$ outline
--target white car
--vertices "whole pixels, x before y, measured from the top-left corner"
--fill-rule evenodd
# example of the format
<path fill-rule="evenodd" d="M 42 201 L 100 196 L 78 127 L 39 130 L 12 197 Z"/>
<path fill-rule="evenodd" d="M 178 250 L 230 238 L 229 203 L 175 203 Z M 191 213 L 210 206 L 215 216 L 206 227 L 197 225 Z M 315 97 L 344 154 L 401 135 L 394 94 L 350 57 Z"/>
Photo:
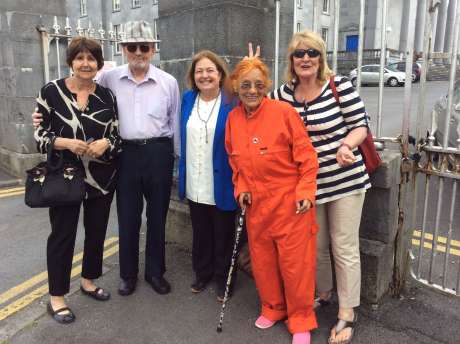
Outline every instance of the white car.
<path fill-rule="evenodd" d="M 361 67 L 361 81 L 362 85 L 369 84 L 379 84 L 379 77 L 380 65 L 365 65 Z M 386 68 L 384 68 L 384 83 L 389 86 L 394 87 L 399 86 L 404 84 L 405 80 L 405 73 L 397 71 L 393 71 Z M 351 71 L 350 72 L 349 76 L 353 86 L 357 86 L 357 70 L 356 68 Z"/>

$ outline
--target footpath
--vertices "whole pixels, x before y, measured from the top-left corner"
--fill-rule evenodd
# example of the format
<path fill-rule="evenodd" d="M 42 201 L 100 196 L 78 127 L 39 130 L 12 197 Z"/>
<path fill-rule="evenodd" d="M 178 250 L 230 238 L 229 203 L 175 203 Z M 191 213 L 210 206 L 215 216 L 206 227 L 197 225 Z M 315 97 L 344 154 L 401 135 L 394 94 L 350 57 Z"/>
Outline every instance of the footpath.
<path fill-rule="evenodd" d="M 259 307 L 257 293 L 252 279 L 240 271 L 234 296 L 228 301 L 222 333 L 217 333 L 216 328 L 221 307 L 216 298 L 215 286 L 211 285 L 202 293 L 195 295 L 190 292 L 189 286 L 192 279 L 191 253 L 179 244 L 167 243 L 167 272 L 165 276 L 172 284 L 172 292 L 164 296 L 157 295 L 143 279 L 139 280 L 136 292 L 132 296 L 124 297 L 117 295 L 118 278 L 118 258 L 116 254 L 104 262 L 105 273 L 98 283 L 112 292 L 112 299 L 107 302 L 98 302 L 83 295 L 78 289 L 78 280 L 73 282 L 72 291 L 68 298 L 68 303 L 77 316 L 76 322 L 69 325 L 58 325 L 46 312 L 46 297 L 31 307 L 35 311 L 29 310 L 24 313 L 34 314 L 32 319 L 14 332 L 3 344 L 52 344 L 56 343 L 119 344 L 197 344 L 225 343 L 240 344 L 258 343 L 289 344 L 292 338 L 282 322 L 267 330 L 258 330 L 253 324 L 258 314 Z M 359 321 L 355 333 L 353 344 L 418 344 L 439 343 L 460 344 L 460 298 L 438 294 L 423 287 L 412 285 L 404 296 L 399 299 L 388 297 L 379 305 L 362 305 L 359 310 Z M 328 333 L 335 320 L 337 303 L 317 311 L 320 328 L 313 332 L 312 343 L 327 343 Z M 5 329 L 15 321 L 6 319 Z M 143 277 L 143 265 L 139 275 Z"/>

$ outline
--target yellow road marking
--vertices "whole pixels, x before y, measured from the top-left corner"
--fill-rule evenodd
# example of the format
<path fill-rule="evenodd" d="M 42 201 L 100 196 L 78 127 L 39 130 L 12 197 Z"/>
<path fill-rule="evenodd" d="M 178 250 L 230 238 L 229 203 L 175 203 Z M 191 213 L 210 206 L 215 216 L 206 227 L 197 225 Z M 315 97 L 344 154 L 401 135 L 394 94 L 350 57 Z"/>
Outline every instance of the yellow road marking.
<path fill-rule="evenodd" d="M 460 256 L 460 250 L 452 248 L 451 248 L 449 252 L 450 255 L 453 255 Z M 446 252 L 446 247 L 438 244 L 436 246 L 436 250 L 440 252 Z M 424 248 L 430 249 L 431 251 L 432 247 L 432 243 L 428 242 L 425 241 L 423 244 Z M 412 244 L 415 246 L 420 246 L 420 240 L 416 239 L 412 239 Z"/>
<path fill-rule="evenodd" d="M 16 191 L 18 192 L 13 192 L 4 194 L 0 194 L 0 198 L 4 198 L 18 195 L 22 195 L 26 192 L 22 191 Z"/>
<path fill-rule="evenodd" d="M 0 295 L 0 305 L 15 297 L 30 288 L 31 288 L 47 279 L 48 275 L 46 270 L 34 276 L 28 280 L 8 290 Z M 118 237 L 110 237 L 104 242 L 104 247 L 107 247 L 113 243 L 118 241 Z M 82 260 L 83 252 L 81 252 L 73 256 L 73 264 L 74 264 Z"/>
<path fill-rule="evenodd" d="M 43 296 L 48 293 L 48 284 L 43 285 L 34 290 L 30 293 L 22 297 L 8 305 L 2 309 L 0 309 L 0 321 L 8 317 L 22 309 L 37 299 Z M 112 247 L 106 250 L 103 255 L 104 259 L 116 253 L 119 249 L 119 245 L 117 244 Z M 82 266 L 81 264 L 71 269 L 71 278 L 75 277 L 81 273 Z"/>
<path fill-rule="evenodd" d="M 2 189 L 0 191 L 0 194 L 4 194 L 20 191 L 25 191 L 25 187 L 18 187 L 14 188 Z"/>
<path fill-rule="evenodd" d="M 447 238 L 442 236 L 438 236 L 437 239 L 438 242 L 446 245 L 447 241 Z M 460 248 L 460 241 L 456 240 L 451 240 L 450 243 L 451 246 L 455 246 Z M 425 239 L 432 241 L 433 241 L 433 234 L 429 233 L 425 233 Z M 421 236 L 421 231 L 417 230 L 414 230 L 413 235 L 415 237 L 420 238 Z"/>

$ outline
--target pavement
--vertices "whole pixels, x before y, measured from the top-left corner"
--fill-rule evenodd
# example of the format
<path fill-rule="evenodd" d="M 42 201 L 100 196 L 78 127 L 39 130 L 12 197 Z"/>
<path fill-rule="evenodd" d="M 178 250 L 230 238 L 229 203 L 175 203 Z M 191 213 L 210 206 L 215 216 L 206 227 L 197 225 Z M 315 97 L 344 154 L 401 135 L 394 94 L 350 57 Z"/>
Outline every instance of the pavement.
<path fill-rule="evenodd" d="M 267 330 L 259 330 L 252 325 L 258 315 L 259 307 L 257 293 L 252 279 L 240 271 L 234 295 L 227 304 L 222 333 L 217 333 L 216 328 L 220 312 L 220 305 L 217 301 L 215 286 L 211 285 L 201 294 L 191 294 L 189 286 L 192 279 L 191 254 L 186 248 L 174 243 L 167 243 L 167 262 L 168 270 L 165 276 L 171 283 L 173 288 L 170 294 L 162 296 L 157 294 L 143 279 L 139 279 L 137 291 L 132 296 L 122 297 L 117 294 L 118 278 L 118 258 L 115 254 L 104 261 L 104 275 L 97 283 L 113 292 L 109 302 L 98 302 L 82 294 L 78 289 L 78 279 L 74 279 L 67 302 L 77 316 L 76 322 L 69 325 L 59 325 L 46 314 L 46 296 L 25 309 L 0 322 L 0 344 L 82 343 L 99 344 L 158 344 L 257 343 L 291 343 L 291 337 L 282 322 Z M 460 315 L 460 298 L 441 294 L 412 284 L 404 296 L 398 299 L 386 297 L 380 305 L 362 305 L 359 309 L 359 320 L 353 343 L 380 344 L 388 343 L 397 344 L 459 343 Z M 338 304 L 334 303 L 316 312 L 320 328 L 313 332 L 312 343 L 327 343 L 329 329 L 334 323 Z"/>
<path fill-rule="evenodd" d="M 20 185 L 23 181 L 20 179 L 11 175 L 0 168 L 0 188 L 9 187 Z"/>

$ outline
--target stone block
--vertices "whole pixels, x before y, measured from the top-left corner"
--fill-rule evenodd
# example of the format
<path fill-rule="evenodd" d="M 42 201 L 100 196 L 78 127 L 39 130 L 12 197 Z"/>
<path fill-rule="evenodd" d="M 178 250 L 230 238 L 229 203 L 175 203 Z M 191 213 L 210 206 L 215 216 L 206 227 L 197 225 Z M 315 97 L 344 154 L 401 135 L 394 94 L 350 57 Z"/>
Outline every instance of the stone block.
<path fill-rule="evenodd" d="M 395 186 L 387 189 L 374 187 L 367 191 L 363 209 L 360 230 L 360 237 L 365 239 L 381 241 L 381 242 L 386 243 L 392 242 L 395 238 L 398 225 L 398 218 L 399 214 L 398 205 L 398 200 L 399 188 Z"/>
<path fill-rule="evenodd" d="M 360 239 L 361 265 L 362 280 L 361 287 L 361 299 L 366 302 L 371 303 L 378 303 L 381 299 L 388 291 L 392 280 L 394 260 L 394 249 L 392 244 L 385 244 L 378 241 L 364 239 Z"/>
<path fill-rule="evenodd" d="M 389 188 L 400 184 L 400 179 L 401 153 L 397 151 L 390 150 L 386 150 L 379 153 L 382 160 L 382 164 L 371 176 L 371 182 L 373 187 L 384 188 Z"/>
<path fill-rule="evenodd" d="M 12 175 L 17 177 L 25 181 L 25 171 L 33 167 L 41 161 L 46 158 L 42 155 L 37 153 L 33 154 L 23 154 L 8 150 L 0 146 L 0 166 L 6 171 Z"/>

